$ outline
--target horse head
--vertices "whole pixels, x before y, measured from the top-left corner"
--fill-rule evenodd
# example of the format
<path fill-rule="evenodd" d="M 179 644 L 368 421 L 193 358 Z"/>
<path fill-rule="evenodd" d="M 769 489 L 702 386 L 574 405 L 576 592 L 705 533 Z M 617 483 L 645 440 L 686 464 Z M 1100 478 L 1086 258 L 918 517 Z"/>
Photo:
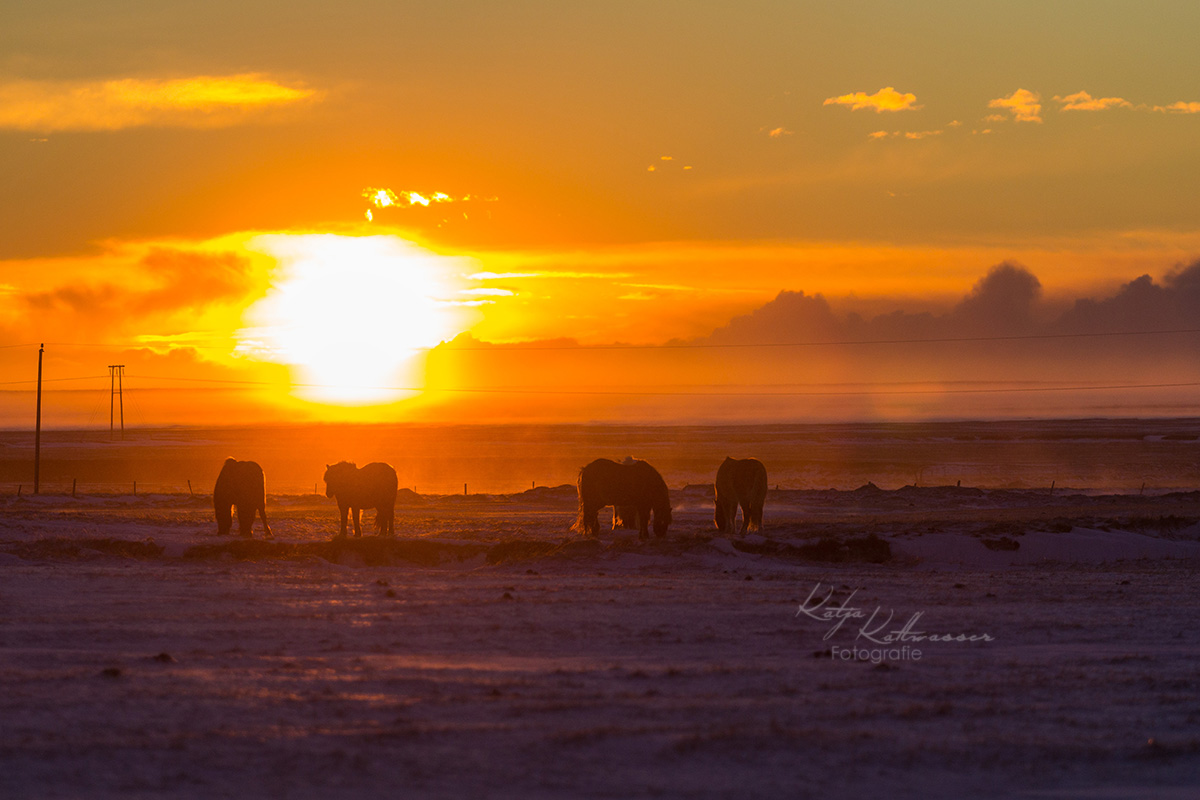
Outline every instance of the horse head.
<path fill-rule="evenodd" d="M 356 463 L 342 461 L 332 465 L 327 465 L 323 480 L 327 483 L 326 497 L 333 498 L 344 485 L 346 478 L 357 470 Z"/>

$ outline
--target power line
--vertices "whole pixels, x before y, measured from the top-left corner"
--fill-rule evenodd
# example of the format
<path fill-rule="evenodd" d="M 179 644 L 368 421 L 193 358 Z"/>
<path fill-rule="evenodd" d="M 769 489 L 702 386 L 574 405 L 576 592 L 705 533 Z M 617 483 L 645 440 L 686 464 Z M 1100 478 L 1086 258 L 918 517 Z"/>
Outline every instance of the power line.
<path fill-rule="evenodd" d="M 453 352 L 517 352 L 570 351 L 694 350 L 845 346 L 861 346 L 1058 340 L 1112 337 L 1200 334 L 1200 328 L 1177 329 L 1033 334 L 1014 335 L 842 340 L 814 340 L 783 342 L 741 343 L 666 343 L 662 344 L 548 345 L 505 343 L 493 344 L 487 343 L 474 346 L 454 346 L 446 343 L 430 348 L 416 348 L 430 351 Z M 146 349 L 169 347 L 185 349 L 231 351 L 234 346 L 220 345 L 201 345 L 171 342 L 156 343 L 138 342 L 90 343 L 68 342 L 46 342 L 47 346 L 65 347 Z M 38 346 L 35 344 L 4 345 L 4 347 Z"/>
<path fill-rule="evenodd" d="M 286 384 L 291 388 L 341 389 L 417 392 L 445 392 L 483 394 L 547 395 L 566 396 L 652 396 L 673 397 L 688 396 L 723 397 L 850 396 L 950 394 L 1019 393 L 1178 388 L 1200 387 L 1200 382 L 1179 382 L 1175 383 L 1081 385 L 1067 386 L 982 388 L 844 390 L 822 391 L 669 391 L 623 390 L 572 390 L 487 387 L 414 387 L 333 385 L 298 383 Z M 129 375 L 140 380 L 156 380 L 233 385 L 281 387 L 277 382 L 138 375 Z M 884 387 L 894 384 L 876 384 Z"/>
<path fill-rule="evenodd" d="M 42 381 L 44 383 L 55 382 L 78 381 L 99 379 L 110 377 L 107 375 L 95 375 L 93 376 L 65 377 L 55 378 L 47 378 Z M 0 385 L 8 385 L 31 384 L 38 382 L 32 378 L 28 380 L 8 381 L 0 382 Z"/>
<path fill-rule="evenodd" d="M 1137 336 L 1200 333 L 1200 329 L 1176 329 L 1170 330 L 1070 333 L 994 336 L 917 338 L 899 339 L 847 340 L 753 343 L 669 343 L 657 345 L 559 345 L 549 346 L 499 345 L 495 344 L 470 347 L 442 347 L 442 351 L 457 352 L 467 352 L 471 351 L 492 352 L 498 350 L 517 352 L 560 350 L 643 350 L 732 349 L 801 347 L 949 343 L 1070 339 L 1121 336 Z"/>

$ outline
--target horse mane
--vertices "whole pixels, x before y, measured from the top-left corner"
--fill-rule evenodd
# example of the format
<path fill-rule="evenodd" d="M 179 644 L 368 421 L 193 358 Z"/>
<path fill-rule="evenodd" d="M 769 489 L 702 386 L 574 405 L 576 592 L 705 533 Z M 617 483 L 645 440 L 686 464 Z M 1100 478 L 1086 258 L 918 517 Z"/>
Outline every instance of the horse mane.
<path fill-rule="evenodd" d="M 355 462 L 341 461 L 327 466 L 325 477 L 326 483 L 332 475 L 335 479 L 341 476 L 354 474 L 358 469 Z"/>

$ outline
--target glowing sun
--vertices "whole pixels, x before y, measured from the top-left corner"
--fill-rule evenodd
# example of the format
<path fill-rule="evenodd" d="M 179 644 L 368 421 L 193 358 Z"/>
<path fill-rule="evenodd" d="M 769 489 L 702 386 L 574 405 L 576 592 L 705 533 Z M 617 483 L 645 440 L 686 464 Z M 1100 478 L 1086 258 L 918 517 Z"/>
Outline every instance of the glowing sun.
<path fill-rule="evenodd" d="M 266 296 L 247 309 L 245 317 L 250 326 L 239 331 L 239 352 L 252 357 L 289 365 L 296 371 L 296 393 L 305 399 L 349 405 L 385 402 L 404 398 L 420 388 L 420 375 L 413 356 L 462 330 L 462 305 L 446 299 L 454 295 L 450 277 L 463 271 L 458 258 L 437 255 L 394 236 L 353 237 L 329 234 L 273 234 L 256 237 L 249 246 L 275 258 L 278 266 Z"/>

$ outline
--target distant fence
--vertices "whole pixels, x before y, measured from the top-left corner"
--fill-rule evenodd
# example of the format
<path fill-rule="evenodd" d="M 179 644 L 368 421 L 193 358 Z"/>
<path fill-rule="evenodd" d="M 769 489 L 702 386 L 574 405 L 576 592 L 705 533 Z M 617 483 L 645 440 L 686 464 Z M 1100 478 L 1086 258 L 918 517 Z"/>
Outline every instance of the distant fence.
<path fill-rule="evenodd" d="M 214 486 L 212 482 L 197 483 L 179 482 L 107 481 L 76 480 L 72 481 L 52 480 L 41 480 L 39 495 L 71 496 L 178 495 L 211 498 Z M 29 496 L 33 494 L 33 483 L 31 479 L 27 481 L 10 481 L 0 482 L 0 496 Z M 319 490 L 314 486 L 306 487 L 288 486 L 275 488 L 268 485 L 267 494 L 305 495 L 311 493 L 323 494 L 323 487 Z"/>
<path fill-rule="evenodd" d="M 211 496 L 213 488 L 212 484 L 201 485 L 175 482 L 169 483 L 133 481 L 112 482 L 86 481 L 55 481 L 40 481 L 39 494 L 76 496 L 95 495 L 117 496 L 151 494 L 191 495 L 199 497 Z M 0 496 L 20 494 L 22 496 L 33 494 L 33 484 L 32 480 L 24 482 L 0 482 Z"/>

